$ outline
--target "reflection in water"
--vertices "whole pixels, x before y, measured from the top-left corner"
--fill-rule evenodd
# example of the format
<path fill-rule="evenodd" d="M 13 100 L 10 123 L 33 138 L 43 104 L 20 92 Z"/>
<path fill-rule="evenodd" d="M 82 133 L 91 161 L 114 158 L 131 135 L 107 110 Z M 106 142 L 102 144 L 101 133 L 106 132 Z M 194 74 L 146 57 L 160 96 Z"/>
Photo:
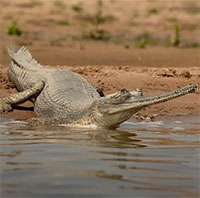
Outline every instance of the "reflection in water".
<path fill-rule="evenodd" d="M 193 121 L 187 120 L 186 125 L 181 124 L 183 130 L 179 128 L 180 121 L 173 122 L 151 123 L 141 123 L 135 124 L 129 123 L 122 125 L 122 128 L 115 130 L 100 130 L 72 129 L 60 127 L 30 128 L 26 123 L 14 122 L 9 122 L 6 120 L 1 120 L 0 130 L 1 144 L 1 150 L 0 154 L 1 164 L 1 179 L 2 197 L 100 197 L 134 197 L 155 197 L 198 197 L 199 193 L 198 186 L 199 156 L 198 158 L 199 146 L 197 123 Z"/>

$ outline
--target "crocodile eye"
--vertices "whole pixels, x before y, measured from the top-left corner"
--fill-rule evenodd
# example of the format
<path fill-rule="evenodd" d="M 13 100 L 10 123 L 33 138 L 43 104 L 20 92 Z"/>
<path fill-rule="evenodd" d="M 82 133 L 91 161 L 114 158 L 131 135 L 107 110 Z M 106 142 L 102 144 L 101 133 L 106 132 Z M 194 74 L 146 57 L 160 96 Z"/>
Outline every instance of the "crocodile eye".
<path fill-rule="evenodd" d="M 128 93 L 129 91 L 125 88 L 123 88 L 123 90 L 122 88 L 120 92 L 123 93 Z"/>

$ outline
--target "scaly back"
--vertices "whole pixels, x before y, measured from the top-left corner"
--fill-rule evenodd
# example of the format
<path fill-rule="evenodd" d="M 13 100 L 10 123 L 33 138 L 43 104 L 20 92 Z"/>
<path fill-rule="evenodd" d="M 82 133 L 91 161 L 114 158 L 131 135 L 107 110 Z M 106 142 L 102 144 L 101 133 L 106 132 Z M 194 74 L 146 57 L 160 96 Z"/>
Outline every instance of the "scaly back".
<path fill-rule="evenodd" d="M 18 66 L 28 70 L 36 71 L 35 70 L 43 69 L 43 66 L 36 61 L 32 56 L 25 46 L 22 46 L 18 51 L 15 46 L 11 45 L 8 48 L 8 52 L 12 60 L 12 62 L 17 63 Z"/>
<path fill-rule="evenodd" d="M 41 78 L 39 74 L 41 70 L 43 70 L 44 67 L 35 60 L 27 49 L 27 48 L 23 46 L 18 51 L 15 47 L 15 46 L 10 45 L 8 48 L 8 52 L 12 60 L 10 66 L 8 70 L 8 75 L 10 79 L 15 85 L 18 90 L 19 91 L 23 91 L 34 86 Z"/>

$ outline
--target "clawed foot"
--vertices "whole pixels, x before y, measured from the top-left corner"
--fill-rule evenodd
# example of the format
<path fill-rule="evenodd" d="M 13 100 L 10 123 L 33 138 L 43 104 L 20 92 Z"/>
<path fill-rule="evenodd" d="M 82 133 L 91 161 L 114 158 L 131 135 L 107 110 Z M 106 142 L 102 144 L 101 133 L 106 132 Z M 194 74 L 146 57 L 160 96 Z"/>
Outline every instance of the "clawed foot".
<path fill-rule="evenodd" d="M 7 113 L 13 110 L 12 105 L 10 103 L 6 102 L 7 101 L 3 99 L 5 98 L 1 99 L 0 100 L 0 113 Z"/>

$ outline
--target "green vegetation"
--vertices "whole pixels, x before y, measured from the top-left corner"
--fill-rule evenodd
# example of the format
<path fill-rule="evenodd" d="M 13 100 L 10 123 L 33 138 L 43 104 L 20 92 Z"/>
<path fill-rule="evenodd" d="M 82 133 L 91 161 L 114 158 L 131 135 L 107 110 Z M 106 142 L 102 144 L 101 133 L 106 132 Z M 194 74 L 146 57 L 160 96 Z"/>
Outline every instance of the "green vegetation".
<path fill-rule="evenodd" d="M 58 20 L 53 22 L 55 22 L 55 24 L 56 24 L 64 26 L 66 26 L 70 25 L 68 21 L 66 20 Z"/>
<path fill-rule="evenodd" d="M 97 26 L 101 24 L 104 24 L 105 23 L 114 21 L 116 19 L 114 17 L 110 15 L 104 16 L 98 14 L 94 14 L 96 15 L 89 17 L 89 21 L 93 24 Z"/>
<path fill-rule="evenodd" d="M 10 35 L 15 35 L 20 36 L 22 34 L 22 30 L 18 27 L 16 22 L 14 20 L 8 27 L 7 33 Z"/>
<path fill-rule="evenodd" d="M 109 15 L 104 15 L 103 12 L 104 5 L 102 0 L 97 0 L 96 8 L 96 12 L 90 17 L 89 16 L 89 21 L 96 26 L 100 26 L 98 25 L 103 24 L 107 22 L 113 21 L 115 18 L 113 16 Z"/>
<path fill-rule="evenodd" d="M 81 3 L 77 3 L 77 4 L 72 5 L 72 7 L 71 7 L 73 11 L 79 13 L 83 12 L 83 8 Z"/>
<path fill-rule="evenodd" d="M 48 18 L 50 19 L 47 19 L 47 22 L 59 25 L 66 26 L 70 25 L 69 21 L 66 19 L 56 20 L 52 18 Z"/>
<path fill-rule="evenodd" d="M 58 7 L 59 8 L 65 8 L 66 6 L 63 1 L 59 0 L 55 0 L 57 1 L 54 1 L 54 6 Z"/>
<path fill-rule="evenodd" d="M 191 43 L 190 46 L 190 47 L 195 48 L 200 48 L 200 43 L 195 41 Z"/>
<path fill-rule="evenodd" d="M 82 14 L 83 10 L 83 6 L 80 2 L 76 4 L 72 5 L 71 9 L 78 14 L 80 14 L 76 17 L 81 20 L 80 25 L 84 29 L 88 27 L 88 26 L 90 22 L 93 26 L 90 31 L 84 31 L 82 34 L 82 38 L 90 39 L 95 40 L 99 40 L 106 41 L 110 39 L 111 35 L 105 30 L 101 27 L 99 26 L 107 22 L 115 20 L 113 19 L 115 18 L 111 15 L 105 15 L 103 14 L 104 6 L 103 0 L 97 0 L 96 3 L 96 8 L 94 13 L 92 14 L 86 12 L 86 10 L 84 14 Z"/>
<path fill-rule="evenodd" d="M 166 22 L 167 21 L 171 23 L 177 23 L 178 21 L 176 17 L 168 17 L 170 18 L 166 18 Z"/>
<path fill-rule="evenodd" d="M 139 35 L 136 39 L 136 43 L 135 41 L 136 47 L 143 48 L 147 47 L 145 46 L 152 45 L 150 46 L 154 45 L 158 45 L 158 41 L 151 36 L 150 34 L 146 33 Z"/>
<path fill-rule="evenodd" d="M 158 14 L 159 12 L 160 11 L 156 8 L 152 8 L 148 10 L 148 14 L 152 15 L 153 14 Z"/>
<path fill-rule="evenodd" d="M 131 48 L 130 47 L 130 45 L 128 44 L 124 44 L 124 48 L 127 49 Z"/>
<path fill-rule="evenodd" d="M 99 40 L 106 41 L 110 39 L 111 35 L 107 32 L 104 30 L 98 30 L 100 29 L 92 31 L 89 33 L 89 38 L 93 39 L 94 40 Z"/>
<path fill-rule="evenodd" d="M 32 7 L 39 6 L 43 5 L 41 4 L 43 3 L 37 0 L 31 0 L 30 5 L 32 5 Z"/>
<path fill-rule="evenodd" d="M 103 7 L 104 5 L 102 0 L 97 0 L 96 7 L 96 12 L 92 15 L 89 16 L 85 18 L 85 22 L 87 20 L 93 24 L 94 26 L 93 30 L 88 33 L 89 34 L 84 35 L 84 38 L 89 38 L 95 40 L 99 40 L 106 41 L 110 39 L 111 37 L 112 36 L 108 32 L 101 28 L 100 29 L 100 25 L 114 19 L 114 17 L 107 15 L 108 16 L 103 15 Z"/>
<path fill-rule="evenodd" d="M 172 44 L 172 45 L 176 47 L 180 45 L 180 29 L 178 25 L 176 25 L 178 24 L 174 25 L 173 30 L 172 42 L 171 40 Z"/>
<path fill-rule="evenodd" d="M 148 40 L 142 40 L 144 39 L 136 41 L 136 47 L 141 48 L 145 48 L 148 44 Z"/>
<path fill-rule="evenodd" d="M 36 6 L 41 6 L 42 4 L 43 3 L 38 0 L 30 0 L 30 2 L 22 3 L 18 5 L 21 7 L 32 8 Z"/>
<path fill-rule="evenodd" d="M 102 0 L 98 0 L 97 3 L 97 10 L 93 18 L 92 22 L 96 25 L 97 25 L 101 24 L 105 22 L 105 18 L 103 16 L 103 1 Z"/>

